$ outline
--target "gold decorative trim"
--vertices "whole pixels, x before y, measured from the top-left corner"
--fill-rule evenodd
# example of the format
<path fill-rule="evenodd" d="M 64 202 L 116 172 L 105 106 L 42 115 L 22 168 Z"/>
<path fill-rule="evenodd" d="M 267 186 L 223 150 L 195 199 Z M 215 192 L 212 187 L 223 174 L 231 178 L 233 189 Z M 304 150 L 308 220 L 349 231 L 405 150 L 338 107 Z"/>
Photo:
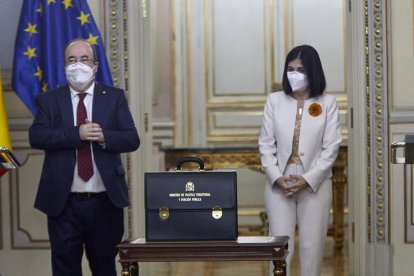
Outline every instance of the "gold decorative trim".
<path fill-rule="evenodd" d="M 112 1 L 108 1 L 108 15 L 109 19 L 107 25 L 110 27 L 104 29 L 109 29 L 109 35 L 110 39 L 106 42 L 109 44 L 109 50 L 108 54 L 114 86 L 120 87 L 122 78 L 121 74 L 122 70 L 122 66 L 121 62 L 123 59 L 121 58 L 122 52 L 119 52 L 122 48 L 120 44 L 122 43 L 119 33 L 122 32 L 122 24 L 123 22 L 119 20 L 123 16 L 119 15 L 119 11 L 123 11 L 123 9 L 119 9 L 119 1 L 115 0 L 110 0 Z"/>
<path fill-rule="evenodd" d="M 389 217 L 386 212 L 389 208 L 387 194 L 388 188 L 383 180 L 387 178 L 387 166 L 383 165 L 388 163 L 387 156 L 388 127 L 387 114 L 387 106 L 386 102 L 388 98 L 387 74 L 386 65 L 387 61 L 384 55 L 387 49 L 386 25 L 387 19 L 383 12 L 386 5 L 386 0 L 377 0 L 371 1 L 365 0 L 365 52 L 366 74 L 366 96 L 367 106 L 366 119 L 368 132 L 367 133 L 367 162 L 368 166 L 367 189 L 368 202 L 367 207 L 368 241 L 373 242 L 386 243 L 390 240 Z"/>
<path fill-rule="evenodd" d="M 347 113 L 348 104 L 348 100 L 347 97 L 343 96 L 339 96 L 341 97 L 336 97 L 337 104 L 339 109 L 341 110 L 342 109 Z M 344 92 L 346 91 L 342 92 L 344 94 L 347 92 Z"/>
<path fill-rule="evenodd" d="M 376 181 L 376 211 L 375 220 L 376 226 L 377 242 L 385 242 L 389 241 L 389 236 L 388 219 L 383 219 L 387 217 L 386 210 L 389 210 L 387 203 L 387 192 L 382 192 L 388 190 L 383 180 L 385 175 L 387 175 L 386 166 L 383 165 L 388 163 L 386 158 L 388 150 L 387 143 L 387 138 L 388 124 L 386 116 L 387 107 L 386 103 L 387 97 L 387 84 L 386 80 L 387 76 L 386 63 L 386 56 L 384 54 L 387 47 L 385 27 L 386 17 L 383 16 L 383 8 L 384 4 L 380 1 L 374 2 L 374 21 L 373 25 L 375 30 L 374 37 L 375 45 L 373 55 L 373 62 L 375 70 L 374 81 L 375 85 L 374 89 L 375 93 L 374 110 L 375 111 L 374 124 L 375 128 L 370 128 L 374 130 L 374 137 L 376 137 L 374 148 L 376 165 L 373 177 Z"/>
<path fill-rule="evenodd" d="M 124 55 L 123 59 L 124 63 L 123 65 L 124 73 L 124 77 L 123 75 L 125 91 L 128 99 L 129 91 L 129 65 L 128 67 L 129 62 L 128 58 L 129 54 L 128 43 L 129 38 L 128 35 L 128 31 L 127 18 L 128 20 L 127 13 L 127 0 L 122 0 L 122 9 L 123 13 L 122 16 L 123 22 L 122 20 L 123 26 L 123 32 L 118 32 L 119 40 L 123 37 L 123 43 Z"/>

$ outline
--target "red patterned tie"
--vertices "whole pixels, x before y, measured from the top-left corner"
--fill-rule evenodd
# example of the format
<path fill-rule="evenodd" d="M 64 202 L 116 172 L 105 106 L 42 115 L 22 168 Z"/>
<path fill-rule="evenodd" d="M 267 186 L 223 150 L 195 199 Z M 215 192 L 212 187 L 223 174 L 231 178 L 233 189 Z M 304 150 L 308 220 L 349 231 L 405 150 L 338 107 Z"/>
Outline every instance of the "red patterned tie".
<path fill-rule="evenodd" d="M 82 141 L 82 144 L 80 148 L 78 148 L 77 162 L 78 164 L 78 174 L 84 181 L 88 181 L 92 176 L 94 174 L 92 162 L 91 147 L 89 141 Z M 85 123 L 85 119 L 87 119 L 87 113 L 86 108 L 83 101 L 87 93 L 79 93 L 79 102 L 77 108 L 77 125 L 79 126 Z"/>

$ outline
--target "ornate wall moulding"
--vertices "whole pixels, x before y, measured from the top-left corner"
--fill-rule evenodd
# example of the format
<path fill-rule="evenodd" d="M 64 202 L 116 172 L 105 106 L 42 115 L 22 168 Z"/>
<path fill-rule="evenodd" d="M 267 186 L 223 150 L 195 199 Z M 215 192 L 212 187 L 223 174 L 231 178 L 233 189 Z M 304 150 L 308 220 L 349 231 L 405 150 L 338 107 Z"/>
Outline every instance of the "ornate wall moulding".
<path fill-rule="evenodd" d="M 387 102 L 388 98 L 387 94 L 388 90 L 387 77 L 387 44 L 386 29 L 386 24 L 387 20 L 385 11 L 386 7 L 386 1 L 373 1 L 365 0 L 365 44 L 366 82 L 366 97 L 367 105 L 366 122 L 368 131 L 367 134 L 367 144 L 369 149 L 367 153 L 368 167 L 368 181 L 367 185 L 368 203 L 367 209 L 368 219 L 367 223 L 368 233 L 368 240 L 371 242 L 388 243 L 389 239 L 388 225 L 389 221 L 387 212 L 388 198 L 388 187 L 388 183 L 383 181 L 383 179 L 388 179 L 388 167 L 383 165 L 388 163 L 388 152 L 387 148 L 388 140 L 388 135 Z"/>

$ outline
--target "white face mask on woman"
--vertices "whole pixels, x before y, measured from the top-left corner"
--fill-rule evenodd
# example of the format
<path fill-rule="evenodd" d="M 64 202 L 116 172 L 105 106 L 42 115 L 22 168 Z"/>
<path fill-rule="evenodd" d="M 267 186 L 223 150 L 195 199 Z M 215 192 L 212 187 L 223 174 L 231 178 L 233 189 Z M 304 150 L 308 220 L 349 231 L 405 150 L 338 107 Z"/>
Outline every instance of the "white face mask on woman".
<path fill-rule="evenodd" d="M 308 80 L 306 74 L 295 71 L 289 71 L 288 73 L 287 71 L 287 76 L 288 80 L 293 92 L 301 92 L 305 90 L 309 85 Z"/>
<path fill-rule="evenodd" d="M 93 71 L 95 67 L 95 66 L 92 68 L 87 65 L 80 62 L 76 62 L 78 63 L 68 65 L 66 68 L 66 77 L 69 84 L 79 89 L 85 88 L 94 78 L 95 76 Z"/>

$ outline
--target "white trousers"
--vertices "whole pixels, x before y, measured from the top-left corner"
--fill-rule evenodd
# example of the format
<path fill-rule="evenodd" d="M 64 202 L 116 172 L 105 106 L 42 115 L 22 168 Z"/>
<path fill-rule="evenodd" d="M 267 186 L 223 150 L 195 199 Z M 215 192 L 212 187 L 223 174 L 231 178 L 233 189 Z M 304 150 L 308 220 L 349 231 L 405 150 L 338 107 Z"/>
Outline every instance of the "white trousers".
<path fill-rule="evenodd" d="M 321 183 L 317 191 L 312 193 L 309 189 L 304 189 L 294 198 L 288 198 L 280 188 L 275 185 L 273 186 L 267 182 L 265 189 L 265 203 L 269 224 L 269 236 L 290 236 L 288 247 L 289 253 L 287 257 L 287 276 L 290 276 L 290 264 L 294 250 L 294 244 L 295 228 L 298 224 L 299 240 L 299 251 L 301 276 L 319 276 L 321 273 L 321 269 L 324 251 L 324 247 L 327 234 L 329 214 L 329 210 L 332 202 L 332 183 L 330 178 Z M 288 164 L 283 175 L 287 176 L 293 174 L 301 175 L 305 172 L 302 164 Z M 272 275 L 273 267 L 268 274 Z"/>

